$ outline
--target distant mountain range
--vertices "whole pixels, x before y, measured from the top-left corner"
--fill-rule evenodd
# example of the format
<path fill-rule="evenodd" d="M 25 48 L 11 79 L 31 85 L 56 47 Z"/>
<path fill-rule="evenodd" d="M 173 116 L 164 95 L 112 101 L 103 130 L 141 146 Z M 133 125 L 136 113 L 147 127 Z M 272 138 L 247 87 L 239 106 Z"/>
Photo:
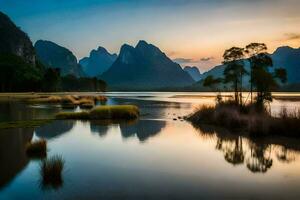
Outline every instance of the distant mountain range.
<path fill-rule="evenodd" d="M 0 13 L 0 54 L 13 54 L 22 58 L 25 62 L 29 64 L 34 65 L 36 64 L 36 57 L 34 49 L 30 39 L 23 31 L 12 22 L 8 16 L 1 12 Z"/>
<path fill-rule="evenodd" d="M 199 67 L 194 66 L 190 67 L 192 66 L 186 66 L 185 68 L 184 66 L 184 71 L 186 71 L 195 81 L 199 81 L 201 78 L 201 74 L 198 68 Z"/>
<path fill-rule="evenodd" d="M 139 41 L 135 48 L 131 46 L 126 44 L 122 46 L 118 57 L 109 69 L 100 76 L 101 79 L 105 80 L 110 88 L 119 89 L 147 89 L 170 88 L 181 87 L 189 85 L 195 82 L 194 81 L 189 74 L 182 69 L 179 64 L 175 63 L 163 53 L 160 49 L 155 46 L 144 41 Z"/>
<path fill-rule="evenodd" d="M 93 77 L 101 75 L 104 72 L 108 70 L 117 58 L 117 54 L 110 54 L 104 47 L 100 47 L 100 45 L 97 50 L 92 50 L 90 53 L 89 57 L 85 57 L 80 60 L 79 63 L 83 68 L 84 71 L 87 76 Z"/>
<path fill-rule="evenodd" d="M 37 54 L 38 59 L 47 67 L 54 68 L 58 68 L 62 71 L 61 72 L 62 75 L 66 75 L 71 74 L 77 77 L 80 77 L 85 76 L 81 66 L 78 64 L 77 59 L 71 51 L 66 48 L 59 45 L 53 42 L 49 41 L 42 40 L 38 40 L 35 44 L 34 47 Z"/>

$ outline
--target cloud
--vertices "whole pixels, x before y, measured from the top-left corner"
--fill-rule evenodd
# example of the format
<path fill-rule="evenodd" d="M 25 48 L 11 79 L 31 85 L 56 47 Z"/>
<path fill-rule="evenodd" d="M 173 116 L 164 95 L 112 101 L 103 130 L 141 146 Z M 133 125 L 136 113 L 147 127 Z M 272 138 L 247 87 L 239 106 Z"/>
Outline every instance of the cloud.
<path fill-rule="evenodd" d="M 199 59 L 185 58 L 176 58 L 172 60 L 175 62 L 181 64 L 192 64 L 199 63 L 208 62 L 214 59 L 214 57 L 204 57 Z"/>
<path fill-rule="evenodd" d="M 300 38 L 300 33 L 287 33 L 283 35 L 285 36 L 285 40 L 299 40 Z"/>
<path fill-rule="evenodd" d="M 204 57 L 200 59 L 200 61 L 205 62 L 206 62 L 210 61 L 214 59 L 214 57 Z"/>
<path fill-rule="evenodd" d="M 173 60 L 173 61 L 180 64 L 183 63 L 192 63 L 195 61 L 193 59 L 189 58 L 176 58 L 174 59 Z"/>

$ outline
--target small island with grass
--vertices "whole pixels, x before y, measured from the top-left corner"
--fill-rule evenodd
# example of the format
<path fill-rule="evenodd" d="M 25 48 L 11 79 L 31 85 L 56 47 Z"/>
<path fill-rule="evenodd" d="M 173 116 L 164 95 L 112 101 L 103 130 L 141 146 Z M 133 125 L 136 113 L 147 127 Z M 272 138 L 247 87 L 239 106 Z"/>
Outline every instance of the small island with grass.
<path fill-rule="evenodd" d="M 271 70 L 272 64 L 272 59 L 266 51 L 268 47 L 262 43 L 252 43 L 243 48 L 233 47 L 225 51 L 223 56 L 226 67 L 224 71 L 224 78 L 215 78 L 209 75 L 203 82 L 204 86 L 210 87 L 218 92 L 215 106 L 203 106 L 199 108 L 193 113 L 185 118 L 189 121 L 196 127 L 203 125 L 212 125 L 224 128 L 238 134 L 246 134 L 253 137 L 278 135 L 285 136 L 300 137 L 300 109 L 293 112 L 287 112 L 286 108 L 282 108 L 281 112 L 274 114 L 268 107 L 269 102 L 273 99 L 271 91 L 276 88 L 279 84 L 287 81 L 286 72 L 283 68 L 278 68 Z M 243 76 L 248 73 L 243 66 L 246 58 L 250 64 L 250 91 L 248 97 L 243 97 Z M 234 92 L 234 99 L 223 100 L 220 90 L 217 87 L 222 84 L 230 84 Z"/>
<path fill-rule="evenodd" d="M 70 119 L 91 120 L 126 120 L 137 119 L 139 116 L 139 110 L 137 106 L 131 105 L 107 105 L 105 106 L 100 106 L 96 107 L 89 111 L 73 112 L 61 112 L 57 114 L 56 115 L 56 119 Z"/>

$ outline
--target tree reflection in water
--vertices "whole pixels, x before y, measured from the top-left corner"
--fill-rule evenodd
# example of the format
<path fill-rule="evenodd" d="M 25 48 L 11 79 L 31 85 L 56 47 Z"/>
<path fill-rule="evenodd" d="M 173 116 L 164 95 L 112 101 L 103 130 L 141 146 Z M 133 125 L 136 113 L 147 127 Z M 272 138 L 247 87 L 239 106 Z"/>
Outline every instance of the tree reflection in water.
<path fill-rule="evenodd" d="M 293 161 L 295 161 L 295 156 L 294 152 L 289 150 L 285 147 L 281 147 L 279 151 L 280 152 L 277 152 L 276 156 L 278 160 L 285 163 L 289 163 Z"/>
<path fill-rule="evenodd" d="M 223 152 L 224 158 L 227 162 L 233 165 L 245 165 L 250 172 L 255 173 L 266 173 L 273 166 L 273 162 L 276 157 L 278 161 L 284 163 L 289 163 L 295 160 L 296 154 L 299 154 L 300 150 L 300 145 L 295 145 L 295 142 L 288 142 L 280 138 L 276 139 L 274 136 L 271 140 L 267 141 L 263 139 L 259 139 L 259 140 L 246 137 L 231 133 L 223 129 L 218 128 L 213 126 L 202 125 L 193 128 L 198 129 L 200 134 L 203 139 L 214 137 L 216 141 L 216 145 L 215 146 L 216 150 Z"/>
<path fill-rule="evenodd" d="M 216 149 L 221 151 L 224 152 L 224 157 L 226 161 L 234 165 L 243 164 L 244 162 L 244 154 L 242 142 L 242 138 L 241 137 L 237 137 L 234 141 L 230 141 L 225 143 L 224 142 L 222 139 L 218 138 L 217 141 Z"/>
<path fill-rule="evenodd" d="M 273 163 L 273 161 L 271 157 L 271 145 L 260 145 L 250 142 L 250 155 L 247 159 L 246 163 L 247 167 L 250 171 L 255 173 L 259 172 L 264 173 L 269 169 L 270 169 Z"/>

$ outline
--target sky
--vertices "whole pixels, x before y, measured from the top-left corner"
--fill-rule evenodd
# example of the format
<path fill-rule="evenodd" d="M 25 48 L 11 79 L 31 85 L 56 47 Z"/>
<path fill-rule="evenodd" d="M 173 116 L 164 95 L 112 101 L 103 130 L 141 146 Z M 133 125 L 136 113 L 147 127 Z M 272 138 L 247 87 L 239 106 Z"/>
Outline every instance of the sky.
<path fill-rule="evenodd" d="M 223 51 L 233 46 L 243 47 L 252 42 L 263 42 L 267 44 L 270 53 L 280 46 L 300 47 L 300 0 L 166 0 L 25 0 L 0 0 L 0 10 L 10 16 L 12 20 L 28 34 L 33 42 L 39 39 L 49 40 L 66 47 L 72 51 L 78 59 L 87 56 L 92 49 L 102 46 L 114 53 L 118 53 L 124 43 L 135 45 L 140 40 L 144 40 L 157 46 L 171 58 L 183 66 L 188 65 L 195 65 L 203 72 L 222 62 Z"/>

